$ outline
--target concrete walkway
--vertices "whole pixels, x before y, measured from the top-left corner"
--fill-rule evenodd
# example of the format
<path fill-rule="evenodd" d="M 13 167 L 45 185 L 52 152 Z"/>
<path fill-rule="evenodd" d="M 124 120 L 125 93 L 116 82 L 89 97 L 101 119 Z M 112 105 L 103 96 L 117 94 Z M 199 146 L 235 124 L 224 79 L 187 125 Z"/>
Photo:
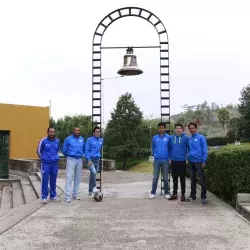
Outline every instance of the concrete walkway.
<path fill-rule="evenodd" d="M 168 249 L 172 250 L 181 249 L 246 249 L 250 250 L 250 223 L 244 219 L 232 208 L 213 195 L 208 193 L 208 204 L 204 206 L 198 201 L 194 202 L 167 201 L 163 196 L 159 196 L 154 200 L 149 200 L 148 195 L 151 185 L 151 175 L 145 175 L 118 171 L 114 173 L 105 173 L 105 186 L 104 191 L 106 198 L 99 204 L 87 195 L 87 187 L 86 182 L 81 184 L 81 201 L 74 201 L 70 204 L 61 203 L 51 203 L 45 206 L 0 236 L 0 249 L 84 249 L 88 250 L 101 249 L 158 249 Z M 59 179 L 58 184 L 63 187 L 64 179 Z M 187 193 L 189 193 L 190 187 L 189 181 L 187 179 Z M 121 185 L 116 181 L 120 179 Z M 63 172 L 59 176 L 63 178 Z"/>

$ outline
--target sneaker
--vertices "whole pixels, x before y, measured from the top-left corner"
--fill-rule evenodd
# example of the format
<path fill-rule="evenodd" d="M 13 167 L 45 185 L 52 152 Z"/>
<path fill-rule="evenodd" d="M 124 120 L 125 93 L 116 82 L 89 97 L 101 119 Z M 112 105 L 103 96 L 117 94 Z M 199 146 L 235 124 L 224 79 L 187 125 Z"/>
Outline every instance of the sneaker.
<path fill-rule="evenodd" d="M 155 195 L 154 194 L 150 194 L 149 199 L 154 199 L 155 197 Z"/>
<path fill-rule="evenodd" d="M 206 198 L 202 198 L 204 199 L 201 199 L 201 203 L 203 204 L 207 204 L 207 202 Z"/>
<path fill-rule="evenodd" d="M 66 203 L 70 203 L 71 201 L 71 199 L 70 198 L 66 198 L 65 201 Z"/>
<path fill-rule="evenodd" d="M 42 204 L 47 204 L 47 199 L 42 199 Z"/>
<path fill-rule="evenodd" d="M 195 201 L 196 199 L 196 197 L 191 197 L 190 195 L 189 200 L 191 201 Z"/>
<path fill-rule="evenodd" d="M 93 189 L 93 193 L 97 193 L 98 191 L 98 190 L 95 186 Z"/>
<path fill-rule="evenodd" d="M 183 194 L 181 197 L 181 201 L 183 202 L 186 201 L 185 196 Z"/>
<path fill-rule="evenodd" d="M 51 198 L 50 201 L 55 202 L 60 202 L 60 199 L 57 197 L 53 197 L 55 198 Z"/>
<path fill-rule="evenodd" d="M 80 197 L 78 196 L 73 196 L 72 198 L 75 200 L 80 200 Z"/>
<path fill-rule="evenodd" d="M 171 200 L 176 200 L 178 197 L 179 196 L 174 194 L 169 198 L 167 199 Z M 166 196 L 166 198 L 167 198 L 167 197 Z"/>
<path fill-rule="evenodd" d="M 170 199 L 170 195 L 168 194 L 166 194 L 165 197 L 166 199 Z"/>

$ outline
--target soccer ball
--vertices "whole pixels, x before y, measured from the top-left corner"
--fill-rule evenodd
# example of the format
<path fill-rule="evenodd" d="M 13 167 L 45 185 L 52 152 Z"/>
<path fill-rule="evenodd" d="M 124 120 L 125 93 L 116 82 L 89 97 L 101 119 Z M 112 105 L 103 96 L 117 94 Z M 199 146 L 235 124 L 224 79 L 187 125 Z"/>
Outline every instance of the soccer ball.
<path fill-rule="evenodd" d="M 97 202 L 101 202 L 103 199 L 103 194 L 100 192 L 96 192 L 94 195 L 94 200 Z"/>

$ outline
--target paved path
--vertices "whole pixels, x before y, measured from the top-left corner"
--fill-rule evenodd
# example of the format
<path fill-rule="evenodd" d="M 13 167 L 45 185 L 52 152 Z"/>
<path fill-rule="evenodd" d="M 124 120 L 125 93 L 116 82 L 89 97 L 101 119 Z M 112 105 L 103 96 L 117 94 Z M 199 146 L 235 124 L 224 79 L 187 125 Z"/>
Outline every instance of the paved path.
<path fill-rule="evenodd" d="M 141 249 L 145 250 L 150 249 L 168 249 L 172 250 L 185 249 L 236 249 L 250 249 L 250 224 L 244 219 L 232 208 L 211 194 L 208 194 L 209 203 L 204 206 L 197 202 L 168 201 L 161 196 L 157 196 L 156 200 L 148 200 L 148 195 L 151 185 L 151 176 L 147 175 L 118 171 L 114 173 L 105 173 L 106 184 L 104 190 L 106 194 L 113 194 L 107 197 L 100 203 L 95 202 L 87 196 L 87 188 L 86 181 L 81 186 L 81 201 L 75 201 L 70 204 L 61 203 L 50 203 L 0 236 L 0 249 L 78 249 L 86 250 L 103 249 Z M 65 181 L 61 179 L 57 182 L 63 187 Z M 187 179 L 187 190 L 189 191 L 189 183 Z M 59 177 L 64 177 L 62 172 Z"/>

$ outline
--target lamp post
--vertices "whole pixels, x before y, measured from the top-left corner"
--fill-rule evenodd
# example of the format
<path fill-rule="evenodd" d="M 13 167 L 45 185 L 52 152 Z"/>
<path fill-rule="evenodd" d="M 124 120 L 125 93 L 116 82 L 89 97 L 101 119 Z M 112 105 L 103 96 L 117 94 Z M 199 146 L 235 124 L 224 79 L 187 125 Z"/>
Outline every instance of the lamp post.
<path fill-rule="evenodd" d="M 51 100 L 49 100 L 49 118 L 51 118 Z"/>
<path fill-rule="evenodd" d="M 152 137 L 151 139 L 152 135 L 151 126 L 149 127 L 150 129 L 150 150 L 149 150 L 151 154 L 152 148 Z"/>

